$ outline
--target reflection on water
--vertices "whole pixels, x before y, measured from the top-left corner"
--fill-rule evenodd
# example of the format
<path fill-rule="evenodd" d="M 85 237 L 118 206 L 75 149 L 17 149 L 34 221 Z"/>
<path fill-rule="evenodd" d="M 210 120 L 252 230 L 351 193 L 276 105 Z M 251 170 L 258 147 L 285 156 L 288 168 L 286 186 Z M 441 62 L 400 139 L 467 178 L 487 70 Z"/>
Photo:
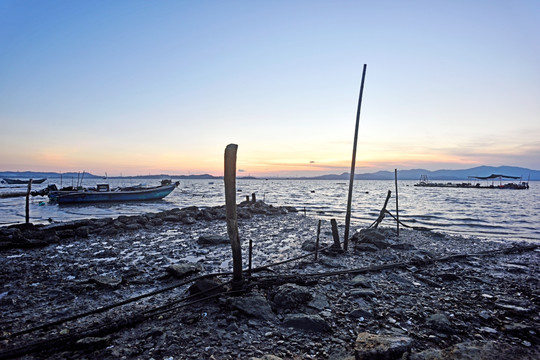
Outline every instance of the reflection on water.
<path fill-rule="evenodd" d="M 540 240 L 540 182 L 531 182 L 530 190 L 515 190 L 413 187 L 414 181 L 399 181 L 399 219 L 407 224 L 432 228 L 442 231 L 466 235 L 493 236 L 504 238 Z M 180 186 L 163 200 L 143 203 L 109 203 L 78 205 L 57 205 L 42 197 L 31 198 L 30 211 L 32 223 L 42 223 L 96 217 L 112 217 L 162 211 L 174 208 L 215 206 L 224 205 L 224 189 L 222 180 L 180 180 Z M 302 213 L 322 219 L 336 218 L 340 224 L 344 224 L 348 187 L 348 183 L 343 181 L 283 180 L 245 180 L 239 179 L 237 183 L 237 199 L 239 203 L 255 192 L 257 199 L 276 206 L 294 206 Z M 376 219 L 383 204 L 388 190 L 393 192 L 387 207 L 395 215 L 394 181 L 355 181 L 351 221 L 355 225 L 368 226 Z M 24 222 L 25 214 L 25 197 L 14 198 L 0 199 L 0 225 Z M 158 185 L 161 180 L 151 179 L 108 179 L 111 186 L 131 186 L 139 184 Z M 0 187 L 0 192 L 25 191 L 26 185 L 17 187 L 7 186 Z M 60 179 L 48 179 L 45 183 L 32 188 L 37 191 L 51 183 L 60 184 Z M 84 180 L 84 186 L 94 186 L 105 181 L 101 179 Z M 394 222 L 389 219 L 382 222 L 383 226 L 393 226 Z"/>

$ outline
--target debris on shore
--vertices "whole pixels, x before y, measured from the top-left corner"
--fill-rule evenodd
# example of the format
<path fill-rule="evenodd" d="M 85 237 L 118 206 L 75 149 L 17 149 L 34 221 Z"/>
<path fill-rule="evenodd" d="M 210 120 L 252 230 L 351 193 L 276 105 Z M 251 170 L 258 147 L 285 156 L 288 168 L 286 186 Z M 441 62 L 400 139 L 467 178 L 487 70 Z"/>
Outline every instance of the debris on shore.
<path fill-rule="evenodd" d="M 540 251 L 536 244 L 493 241 L 405 229 L 397 237 L 394 228 L 356 229 L 347 253 L 331 247 L 334 242 L 329 223 L 322 228 L 318 259 L 313 256 L 318 220 L 297 214 L 294 208 L 274 207 L 259 201 L 246 201 L 238 205 L 239 228 L 244 268 L 248 265 L 247 243 L 252 242 L 253 272 L 246 279 L 242 291 L 233 292 L 230 285 L 231 251 L 228 241 L 224 207 L 175 209 L 161 213 L 40 225 L 22 225 L 0 228 L 1 274 L 0 300 L 1 318 L 0 358 L 50 358 L 259 359 L 495 359 L 537 359 L 540 354 L 539 315 L 540 309 Z"/>

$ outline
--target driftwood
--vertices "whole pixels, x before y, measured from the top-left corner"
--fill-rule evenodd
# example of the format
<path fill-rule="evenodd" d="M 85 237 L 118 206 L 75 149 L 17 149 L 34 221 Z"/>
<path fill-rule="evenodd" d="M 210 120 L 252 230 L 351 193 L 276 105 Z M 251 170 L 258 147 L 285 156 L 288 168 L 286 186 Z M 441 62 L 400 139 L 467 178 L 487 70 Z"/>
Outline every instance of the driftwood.
<path fill-rule="evenodd" d="M 391 191 L 389 190 L 383 207 L 380 212 L 378 217 L 375 221 L 375 222 L 371 224 L 368 228 L 378 228 L 378 226 L 382 221 L 384 218 L 387 211 L 386 208 L 391 195 Z"/>

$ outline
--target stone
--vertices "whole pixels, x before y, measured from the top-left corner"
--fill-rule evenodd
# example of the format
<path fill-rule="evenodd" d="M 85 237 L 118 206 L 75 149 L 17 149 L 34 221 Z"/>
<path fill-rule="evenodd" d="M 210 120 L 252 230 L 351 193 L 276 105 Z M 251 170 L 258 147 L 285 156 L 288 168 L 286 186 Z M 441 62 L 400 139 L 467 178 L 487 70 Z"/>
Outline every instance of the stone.
<path fill-rule="evenodd" d="M 405 336 L 383 335 L 374 334 L 366 332 L 358 334 L 354 347 L 356 360 L 370 360 L 379 359 L 383 360 L 388 359 L 400 359 L 404 353 L 409 352 L 412 346 L 412 339 Z"/>
<path fill-rule="evenodd" d="M 198 240 L 197 243 L 200 245 L 205 245 L 209 246 L 222 245 L 229 244 L 230 242 L 228 236 L 216 235 L 201 235 Z"/>
<path fill-rule="evenodd" d="M 372 244 L 364 243 L 359 243 L 355 245 L 355 251 L 364 252 L 375 252 L 379 251 L 379 248 L 376 246 Z"/>
<path fill-rule="evenodd" d="M 351 281 L 351 285 L 355 287 L 371 288 L 371 285 L 368 278 L 366 276 L 362 275 L 356 275 Z"/>
<path fill-rule="evenodd" d="M 206 296 L 212 295 L 216 295 L 224 292 L 226 289 L 221 282 L 211 279 L 198 279 L 189 289 L 191 294 L 199 294 Z"/>
<path fill-rule="evenodd" d="M 312 299 L 307 305 L 312 308 L 319 310 L 322 310 L 330 305 L 328 299 L 325 295 L 316 293 L 317 294 L 313 294 L 313 298 Z"/>
<path fill-rule="evenodd" d="M 90 280 L 93 282 L 99 285 L 107 287 L 114 288 L 118 287 L 122 282 L 122 278 L 116 278 L 108 276 L 95 276 Z"/>
<path fill-rule="evenodd" d="M 330 326 L 326 322 L 322 317 L 318 315 L 302 314 L 287 314 L 284 318 L 283 326 L 296 328 L 299 329 L 316 332 L 327 332 L 331 330 Z"/>
<path fill-rule="evenodd" d="M 269 321 L 275 322 L 277 319 L 276 315 L 273 313 L 271 308 L 266 298 L 258 293 L 254 295 L 230 298 L 228 302 L 232 307 L 242 312 L 247 315 Z"/>
<path fill-rule="evenodd" d="M 412 250 L 416 249 L 414 245 L 406 243 L 396 243 L 390 245 L 390 248 L 397 250 Z"/>
<path fill-rule="evenodd" d="M 373 318 L 373 314 L 366 310 L 362 309 L 358 308 L 360 309 L 355 309 L 351 311 L 348 315 L 348 317 L 358 319 L 362 318 L 366 319 L 370 319 Z"/>
<path fill-rule="evenodd" d="M 178 264 L 173 264 L 171 265 L 166 269 L 169 274 L 176 278 L 182 278 L 186 276 L 194 273 L 199 272 L 203 269 L 202 265 L 193 263 L 180 263 Z"/>
<path fill-rule="evenodd" d="M 301 304 L 304 304 L 308 302 L 313 299 L 313 297 L 308 289 L 304 287 L 299 286 L 295 284 L 286 284 L 279 287 L 273 298 L 273 301 L 276 307 L 288 309 L 292 309 L 297 307 Z"/>
<path fill-rule="evenodd" d="M 430 328 L 447 333 L 452 333 L 455 331 L 454 330 L 451 323 L 445 314 L 441 313 L 436 313 L 438 314 L 431 315 L 427 320 L 427 324 Z"/>
<path fill-rule="evenodd" d="M 350 294 L 352 295 L 350 296 L 361 297 L 375 297 L 376 295 L 374 291 L 367 289 L 353 289 Z"/>
<path fill-rule="evenodd" d="M 519 359 L 534 359 L 535 355 L 520 347 L 503 344 L 499 344 L 493 341 L 489 341 L 484 343 L 480 342 L 471 342 L 459 343 L 453 346 L 441 350 L 437 349 L 430 349 L 411 354 L 408 360 L 496 360 Z"/>

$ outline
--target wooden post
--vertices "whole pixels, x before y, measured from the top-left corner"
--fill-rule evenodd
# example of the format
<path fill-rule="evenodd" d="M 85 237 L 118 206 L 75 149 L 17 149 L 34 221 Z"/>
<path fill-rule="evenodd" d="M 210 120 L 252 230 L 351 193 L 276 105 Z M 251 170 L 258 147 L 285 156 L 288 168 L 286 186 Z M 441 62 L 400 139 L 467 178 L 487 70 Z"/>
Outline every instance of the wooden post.
<path fill-rule="evenodd" d="M 322 220 L 319 219 L 318 224 L 317 233 L 316 242 L 315 257 L 315 261 L 319 260 L 318 259 L 319 244 L 320 234 L 321 224 Z"/>
<path fill-rule="evenodd" d="M 333 247 L 336 248 L 341 249 L 341 248 L 338 229 L 337 222 L 335 219 L 331 219 L 332 235 L 333 235 L 334 243 Z"/>
<path fill-rule="evenodd" d="M 397 235 L 399 238 L 399 214 L 398 195 L 398 186 L 397 173 L 397 169 L 395 169 L 395 183 L 396 201 L 396 210 L 397 228 Z"/>
<path fill-rule="evenodd" d="M 251 276 L 252 272 L 252 251 L 253 243 L 251 238 L 249 241 L 249 258 L 248 271 L 248 275 Z"/>
<path fill-rule="evenodd" d="M 254 193 L 252 193 L 252 202 L 255 203 L 256 203 L 256 194 Z"/>
<path fill-rule="evenodd" d="M 354 177 L 356 158 L 357 144 L 359 125 L 359 120 L 362 100 L 364 84 L 365 77 L 367 66 L 367 64 L 364 64 L 362 77 L 359 97 L 357 111 L 355 130 L 353 146 L 353 150 L 350 175 L 349 188 L 347 207 L 346 216 L 345 231 L 344 236 L 344 250 L 347 251 L 348 247 L 349 230 L 350 226 L 351 211 L 352 197 Z"/>
<path fill-rule="evenodd" d="M 246 195 L 246 202 L 249 202 L 250 200 L 249 195 Z"/>
<path fill-rule="evenodd" d="M 236 196 L 236 157 L 238 145 L 234 144 L 228 144 L 225 150 L 224 163 L 225 202 L 226 200 L 226 214 L 227 230 L 231 245 L 233 260 L 233 279 L 232 283 L 233 289 L 238 290 L 242 287 L 243 280 L 242 267 L 242 262 L 241 249 L 238 230 Z"/>
<path fill-rule="evenodd" d="M 28 185 L 26 196 L 26 217 L 25 215 L 26 224 L 29 224 L 29 200 L 31 189 L 32 183 L 32 179 L 30 179 Z"/>

